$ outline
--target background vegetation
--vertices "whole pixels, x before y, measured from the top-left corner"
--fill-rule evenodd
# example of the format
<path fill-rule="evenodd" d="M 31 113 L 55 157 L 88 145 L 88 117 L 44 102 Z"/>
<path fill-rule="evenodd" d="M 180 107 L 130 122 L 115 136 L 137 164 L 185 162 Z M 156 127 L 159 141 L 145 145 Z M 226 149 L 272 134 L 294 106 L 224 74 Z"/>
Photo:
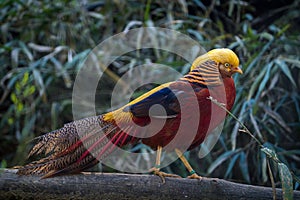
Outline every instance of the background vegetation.
<path fill-rule="evenodd" d="M 70 1 L 62 0 L 56 1 L 44 0 L 40 1 L 12 0 L 2 0 L 0 4 L 0 61 L 1 65 L 0 78 L 0 159 L 2 167 L 24 164 L 30 146 L 28 142 L 34 137 L 61 127 L 65 123 L 72 121 L 72 87 L 81 62 L 93 47 L 105 39 L 128 28 L 147 26 L 157 26 L 177 30 L 194 38 L 208 50 L 217 47 L 229 47 L 239 55 L 244 75 L 236 76 L 237 94 L 236 102 L 233 112 L 265 146 L 276 151 L 278 156 L 296 175 L 300 176 L 300 60 L 300 17 L 298 0 L 283 0 L 275 1 L 263 0 L 237 1 L 233 0 L 227 1 L 218 0 L 208 1 L 193 0 L 161 1 L 96 1 L 86 0 Z M 198 159 L 199 148 L 193 150 L 187 155 L 195 169 L 201 176 L 217 177 L 235 181 L 260 185 L 271 185 L 267 167 L 268 160 L 255 142 L 246 134 L 240 132 L 238 123 L 230 117 L 226 121 L 225 128 L 217 144 L 209 155 L 202 159 Z M 109 110 L 110 90 L 114 83 L 114 78 L 119 76 L 131 67 L 133 55 L 126 55 L 123 59 L 115 61 L 109 68 L 104 84 L 104 89 L 97 99 L 97 112 L 102 113 Z M 138 58 L 137 64 L 145 63 L 149 59 L 170 65 L 179 70 L 183 63 L 176 56 L 168 55 L 159 58 L 150 50 Z M 186 176 L 187 172 L 179 161 L 163 170 Z M 279 183 L 278 172 L 274 162 L 270 161 L 275 182 Z M 142 150 L 143 144 L 135 146 L 135 150 Z M 294 188 L 298 188 L 297 182 Z"/>

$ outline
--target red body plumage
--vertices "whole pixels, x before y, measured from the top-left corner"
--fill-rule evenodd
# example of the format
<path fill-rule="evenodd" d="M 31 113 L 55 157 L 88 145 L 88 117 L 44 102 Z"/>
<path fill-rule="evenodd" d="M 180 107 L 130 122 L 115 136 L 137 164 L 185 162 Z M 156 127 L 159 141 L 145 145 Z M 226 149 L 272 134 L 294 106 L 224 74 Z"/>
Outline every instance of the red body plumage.
<path fill-rule="evenodd" d="M 181 91 L 185 91 L 184 94 L 186 98 L 182 104 L 180 109 L 184 111 L 189 114 L 186 119 L 182 119 L 180 114 L 173 118 L 167 119 L 165 124 L 161 130 L 156 134 L 154 136 L 143 139 L 142 140 L 143 143 L 153 148 L 154 150 L 158 146 L 165 146 L 169 144 L 174 138 L 181 123 L 181 119 L 187 122 L 184 128 L 182 128 L 185 132 L 183 137 L 190 138 L 192 137 L 186 136 L 190 133 L 195 131 L 189 127 L 195 127 L 191 124 L 195 123 L 193 114 L 194 115 L 196 111 L 200 113 L 198 124 L 196 120 L 198 129 L 196 135 L 192 139 L 192 141 L 185 141 L 190 144 L 188 150 L 192 149 L 200 145 L 208 134 L 221 123 L 224 119 L 226 115 L 225 111 L 221 108 L 211 102 L 208 98 L 211 96 L 218 100 L 220 102 L 226 104 L 226 109 L 231 110 L 235 100 L 235 87 L 233 79 L 230 77 L 224 77 L 223 80 L 224 86 L 223 84 L 209 89 L 209 88 L 201 86 L 197 84 L 193 84 L 192 86 L 197 97 L 198 105 L 190 104 L 188 97 L 194 94 L 189 94 L 190 90 L 189 89 L 190 85 L 185 85 L 190 83 L 182 82 L 175 82 L 169 85 L 170 88 L 173 88 Z M 150 123 L 150 117 L 135 117 L 134 122 L 142 126 Z M 176 144 L 170 149 L 179 148 L 183 145 L 181 139 L 179 144 Z M 212 111 L 214 112 L 214 116 L 212 118 Z"/>

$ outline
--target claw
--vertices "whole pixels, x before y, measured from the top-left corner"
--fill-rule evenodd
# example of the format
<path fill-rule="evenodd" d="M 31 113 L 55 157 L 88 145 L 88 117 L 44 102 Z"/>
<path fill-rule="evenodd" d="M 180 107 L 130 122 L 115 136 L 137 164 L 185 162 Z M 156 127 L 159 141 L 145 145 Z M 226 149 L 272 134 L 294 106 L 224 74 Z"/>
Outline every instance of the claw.
<path fill-rule="evenodd" d="M 174 174 L 170 174 L 160 171 L 160 169 L 155 167 L 154 167 L 150 169 L 149 172 L 153 172 L 153 174 L 159 176 L 161 179 L 164 184 L 165 182 L 165 177 L 181 178 L 182 178 L 181 176 Z"/>
<path fill-rule="evenodd" d="M 193 173 L 193 174 L 187 177 L 187 178 L 192 179 L 199 179 L 201 182 L 202 179 L 203 178 L 195 173 Z"/>

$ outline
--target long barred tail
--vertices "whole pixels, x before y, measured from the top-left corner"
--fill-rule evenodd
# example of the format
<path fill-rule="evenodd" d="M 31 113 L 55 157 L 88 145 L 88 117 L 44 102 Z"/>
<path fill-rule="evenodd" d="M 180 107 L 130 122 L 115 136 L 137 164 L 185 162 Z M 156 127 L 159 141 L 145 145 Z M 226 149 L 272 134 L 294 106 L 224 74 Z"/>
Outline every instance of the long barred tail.
<path fill-rule="evenodd" d="M 44 178 L 65 174 L 76 173 L 93 166 L 108 155 L 118 146 L 123 146 L 134 139 L 116 126 L 113 123 L 104 121 L 102 115 L 94 117 L 91 117 L 65 124 L 63 128 L 50 132 L 40 137 L 36 138 L 37 142 L 29 153 L 29 157 L 37 155 L 45 154 L 46 157 L 28 164 L 18 169 L 18 175 L 38 174 L 42 174 Z"/>

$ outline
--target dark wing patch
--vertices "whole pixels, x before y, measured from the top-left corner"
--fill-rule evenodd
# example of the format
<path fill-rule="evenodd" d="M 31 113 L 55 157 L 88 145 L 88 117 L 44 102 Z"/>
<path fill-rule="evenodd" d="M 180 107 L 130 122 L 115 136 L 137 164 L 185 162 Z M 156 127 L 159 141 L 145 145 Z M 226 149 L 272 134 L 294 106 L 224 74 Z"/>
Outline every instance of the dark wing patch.
<path fill-rule="evenodd" d="M 155 117 L 164 117 L 168 118 L 171 117 L 175 117 L 180 111 L 180 107 L 176 95 L 180 95 L 184 91 L 175 90 L 171 90 L 171 89 L 167 87 L 161 89 L 142 100 L 134 104 L 128 106 L 123 109 L 124 112 L 130 112 L 136 117 L 148 117 L 150 108 L 154 105 L 153 110 L 151 110 L 151 116 Z M 157 104 L 165 108 L 166 116 L 163 116 L 160 108 L 155 106 Z"/>

